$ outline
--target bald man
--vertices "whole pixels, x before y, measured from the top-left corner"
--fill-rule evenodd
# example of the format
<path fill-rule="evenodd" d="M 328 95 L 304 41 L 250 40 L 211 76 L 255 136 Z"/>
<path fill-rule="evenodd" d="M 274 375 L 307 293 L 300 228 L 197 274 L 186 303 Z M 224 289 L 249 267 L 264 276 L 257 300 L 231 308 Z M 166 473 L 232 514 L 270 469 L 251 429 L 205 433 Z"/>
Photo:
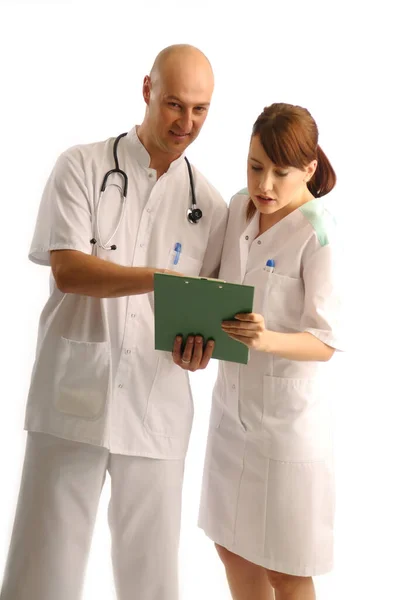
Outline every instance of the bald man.
<path fill-rule="evenodd" d="M 189 362 L 174 364 L 171 354 L 154 351 L 153 274 L 160 271 L 215 277 L 218 271 L 227 217 L 227 206 L 211 184 L 185 160 L 185 151 L 198 135 L 208 114 L 214 83 L 212 69 L 206 57 L 195 47 L 180 45 L 162 50 L 142 85 L 146 111 L 143 122 L 124 135 L 98 143 L 76 146 L 60 155 L 44 191 L 29 256 L 33 262 L 51 267 L 51 292 L 40 319 L 38 343 L 26 411 L 27 445 L 19 498 L 0 600 L 79 600 L 82 596 L 85 570 L 102 487 L 107 473 L 112 481 L 109 515 L 115 585 L 118 600 L 178 600 L 178 555 L 184 462 L 194 412 L 187 371 L 206 367 L 212 353 L 211 344 L 204 348 L 200 339 L 188 341 Z M 193 207 L 192 185 L 196 195 L 197 207 Z"/>

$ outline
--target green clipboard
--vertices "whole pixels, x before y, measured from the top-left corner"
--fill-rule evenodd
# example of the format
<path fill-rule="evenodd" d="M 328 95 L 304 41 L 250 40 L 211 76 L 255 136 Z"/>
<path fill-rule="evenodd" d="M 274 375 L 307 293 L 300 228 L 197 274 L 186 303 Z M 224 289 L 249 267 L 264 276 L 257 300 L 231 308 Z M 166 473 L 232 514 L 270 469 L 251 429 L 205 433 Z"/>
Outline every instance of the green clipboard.
<path fill-rule="evenodd" d="M 219 280 L 194 277 L 184 277 L 156 273 L 154 277 L 155 327 L 155 349 L 172 352 L 176 335 L 182 335 L 184 343 L 188 335 L 202 335 L 206 343 L 208 339 L 212 339 L 216 342 L 212 358 L 244 364 L 248 364 L 249 352 L 247 346 L 229 337 L 221 328 L 221 321 L 226 320 L 232 320 L 237 313 L 251 313 L 253 309 L 254 287 L 245 285 L 229 283 Z"/>

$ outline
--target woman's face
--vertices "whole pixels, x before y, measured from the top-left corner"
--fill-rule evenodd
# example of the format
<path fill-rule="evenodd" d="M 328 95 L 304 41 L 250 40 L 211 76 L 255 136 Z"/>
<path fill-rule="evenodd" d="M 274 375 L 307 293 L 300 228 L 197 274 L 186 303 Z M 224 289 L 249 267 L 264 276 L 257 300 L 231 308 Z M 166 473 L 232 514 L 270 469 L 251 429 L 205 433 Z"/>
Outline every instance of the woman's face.
<path fill-rule="evenodd" d="M 249 195 L 258 211 L 264 214 L 272 214 L 284 208 L 290 212 L 312 198 L 311 194 L 306 185 L 316 170 L 317 160 L 313 161 L 302 170 L 294 167 L 278 167 L 271 161 L 262 146 L 259 135 L 252 136 L 248 155 L 247 174 Z"/>

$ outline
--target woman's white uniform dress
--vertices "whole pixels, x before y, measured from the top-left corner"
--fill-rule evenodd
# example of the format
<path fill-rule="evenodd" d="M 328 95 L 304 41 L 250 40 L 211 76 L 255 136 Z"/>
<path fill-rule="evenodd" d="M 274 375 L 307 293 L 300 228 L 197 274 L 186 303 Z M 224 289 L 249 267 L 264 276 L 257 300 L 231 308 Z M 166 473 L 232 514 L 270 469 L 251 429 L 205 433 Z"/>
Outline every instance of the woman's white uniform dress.
<path fill-rule="evenodd" d="M 314 576 L 331 570 L 333 557 L 334 482 L 333 477 L 331 422 L 328 397 L 328 363 L 287 360 L 276 355 L 251 350 L 248 365 L 221 362 L 214 391 L 203 482 L 199 526 L 218 544 L 254 563 L 269 569 L 298 576 Z M 340 312 L 338 254 L 334 221 L 322 199 L 314 199 L 296 210 L 259 236 L 259 212 L 248 222 L 246 212 L 248 201 L 247 189 L 232 198 L 220 274 L 220 279 L 255 286 L 254 311 L 263 315 L 267 329 L 280 332 L 309 332 L 333 348 L 340 349 Z M 264 268 L 269 258 L 276 262 L 273 272 Z"/>

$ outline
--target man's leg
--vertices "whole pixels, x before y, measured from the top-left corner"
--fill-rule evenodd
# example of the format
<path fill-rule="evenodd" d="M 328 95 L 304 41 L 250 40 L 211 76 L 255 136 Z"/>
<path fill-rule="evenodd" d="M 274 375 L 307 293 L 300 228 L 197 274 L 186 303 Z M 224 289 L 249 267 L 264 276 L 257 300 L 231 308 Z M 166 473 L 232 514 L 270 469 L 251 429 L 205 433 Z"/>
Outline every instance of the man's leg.
<path fill-rule="evenodd" d="M 0 600 L 78 600 L 81 596 L 85 571 L 97 509 L 106 471 L 109 454 L 107 450 L 85 444 L 64 440 L 53 436 L 37 433 L 28 433 L 27 444 L 20 491 L 9 552 Z"/>
<path fill-rule="evenodd" d="M 178 565 L 178 556 L 181 516 L 181 502 L 184 465 L 184 460 L 159 460 L 147 458 L 116 455 L 111 455 L 110 459 L 111 489 L 111 501 L 109 507 L 109 520 L 112 537 L 112 554 L 115 583 L 119 600 L 178 600 L 179 594 Z"/>

